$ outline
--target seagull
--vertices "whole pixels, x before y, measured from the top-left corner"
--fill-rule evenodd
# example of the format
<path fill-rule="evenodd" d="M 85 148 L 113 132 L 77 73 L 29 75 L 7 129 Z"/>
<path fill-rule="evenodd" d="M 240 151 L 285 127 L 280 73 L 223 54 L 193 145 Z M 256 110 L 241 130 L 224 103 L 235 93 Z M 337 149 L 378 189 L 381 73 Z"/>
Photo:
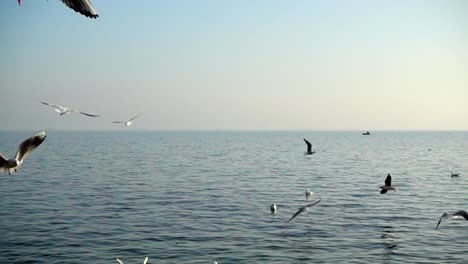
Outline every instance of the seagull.
<path fill-rule="evenodd" d="M 391 185 L 391 176 L 392 175 L 388 174 L 385 181 L 385 185 L 380 187 L 382 189 L 380 193 L 383 194 L 385 194 L 388 190 L 392 190 L 396 192 L 396 188 L 395 187 Z"/>
<path fill-rule="evenodd" d="M 271 212 L 272 214 L 276 213 L 277 209 L 277 206 L 274 202 L 270 207 Z"/>
<path fill-rule="evenodd" d="M 310 196 L 311 195 L 314 193 L 312 192 L 308 189 L 306 189 L 305 195 L 307 200 Z"/>
<path fill-rule="evenodd" d="M 10 176 L 11 173 L 16 171 L 19 166 L 23 163 L 24 159 L 28 157 L 28 155 L 44 141 L 46 137 L 46 133 L 47 132 L 43 131 L 23 141 L 20 145 L 18 149 L 14 159 L 6 159 L 0 152 L 0 170 L 7 172 Z"/>
<path fill-rule="evenodd" d="M 86 113 L 71 109 L 70 108 L 54 104 L 51 104 L 46 102 L 40 101 L 43 104 L 54 108 L 54 110 L 62 116 L 71 113 L 79 113 L 87 116 L 94 117 L 99 117 L 99 115 L 97 115 Z"/>
<path fill-rule="evenodd" d="M 370 135 L 370 132 L 368 131 L 364 133 L 361 134 L 364 135 Z"/>
<path fill-rule="evenodd" d="M 311 155 L 317 152 L 313 151 L 312 152 L 312 147 L 311 143 L 304 138 L 304 140 L 307 145 L 307 152 L 304 154 L 309 155 Z"/>
<path fill-rule="evenodd" d="M 461 174 L 459 173 L 455 173 L 455 175 L 452 171 L 451 174 L 451 178 L 456 177 L 457 177 Z"/>
<path fill-rule="evenodd" d="M 95 18 L 99 17 L 99 16 L 93 6 L 89 0 L 61 0 L 61 2 L 62 2 L 70 8 L 79 13 L 87 17 L 91 18 Z M 18 4 L 21 5 L 21 0 L 18 0 Z"/>
<path fill-rule="evenodd" d="M 307 205 L 299 208 L 298 211 L 286 222 L 288 223 L 294 219 L 295 217 L 304 212 L 308 212 L 310 207 L 311 207 L 317 204 L 322 200 L 320 198 L 317 202 L 310 204 Z"/>
<path fill-rule="evenodd" d="M 116 261 L 120 264 L 125 264 L 118 258 L 116 258 Z M 148 260 L 148 258 L 147 256 L 144 260 L 143 264 L 146 264 Z"/>
<path fill-rule="evenodd" d="M 468 214 L 467 212 L 463 210 L 458 210 L 460 211 L 452 212 L 444 212 L 440 218 L 438 223 L 436 227 L 437 230 L 443 218 L 445 220 L 450 220 L 454 219 L 454 220 L 458 219 L 462 220 L 463 219 L 468 220 Z"/>
<path fill-rule="evenodd" d="M 127 126 L 131 126 L 133 121 L 134 120 L 140 116 L 142 114 L 139 114 L 135 116 L 134 117 L 127 121 L 113 121 L 113 123 L 122 123 L 126 125 Z"/>

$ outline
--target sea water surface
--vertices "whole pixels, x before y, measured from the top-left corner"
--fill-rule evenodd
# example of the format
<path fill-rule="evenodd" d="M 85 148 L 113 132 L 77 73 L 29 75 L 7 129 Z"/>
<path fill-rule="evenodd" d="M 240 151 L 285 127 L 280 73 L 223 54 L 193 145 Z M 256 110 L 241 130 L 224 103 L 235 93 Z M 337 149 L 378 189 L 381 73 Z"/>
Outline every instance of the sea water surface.
<path fill-rule="evenodd" d="M 374 132 L 369 136 L 362 136 L 360 132 L 313 132 L 309 131 L 261 132 L 128 132 L 71 132 L 49 131 L 46 141 L 32 153 L 14 175 L 0 174 L 0 263 L 45 263 L 49 264 L 114 263 L 117 256 L 126 263 L 142 263 L 146 255 L 151 263 L 252 263 L 468 263 L 468 221 L 444 221 L 436 231 L 437 220 L 444 211 L 461 209 L 468 210 L 468 132 Z M 9 158 L 13 157 L 20 142 L 38 131 L 0 132 L 0 153 Z M 300 215 L 290 223 L 286 223 L 298 207 L 322 199 L 308 214 Z M 383 185 L 387 173 L 391 173 L 397 191 L 381 195 L 379 186 Z M 304 137 L 310 141 L 317 153 L 313 155 L 304 155 L 305 148 Z M 269 206 L 275 202 L 279 208 L 277 214 L 270 214 Z M 307 188 L 315 193 L 307 201 L 305 195 Z M 450 178 L 450 171 L 461 173 L 459 178 Z"/>

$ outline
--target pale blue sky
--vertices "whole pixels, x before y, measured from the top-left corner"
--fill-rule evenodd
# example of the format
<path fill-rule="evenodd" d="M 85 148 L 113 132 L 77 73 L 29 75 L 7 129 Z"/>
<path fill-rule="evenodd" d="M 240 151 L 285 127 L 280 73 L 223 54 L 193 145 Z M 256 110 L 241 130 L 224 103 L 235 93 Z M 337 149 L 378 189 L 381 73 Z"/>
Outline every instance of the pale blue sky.
<path fill-rule="evenodd" d="M 468 1 L 291 1 L 257 0 L 223 1 L 91 0 L 100 16 L 96 21 L 79 15 L 58 1 L 24 0 L 20 7 L 15 0 L 0 1 L 0 129 L 123 129 L 109 121 L 129 118 L 139 113 L 143 114 L 131 129 L 230 129 L 385 130 L 468 130 Z M 38 103 L 37 99 L 68 106 L 86 112 L 101 114 L 97 119 L 74 115 L 59 117 L 50 109 Z"/>

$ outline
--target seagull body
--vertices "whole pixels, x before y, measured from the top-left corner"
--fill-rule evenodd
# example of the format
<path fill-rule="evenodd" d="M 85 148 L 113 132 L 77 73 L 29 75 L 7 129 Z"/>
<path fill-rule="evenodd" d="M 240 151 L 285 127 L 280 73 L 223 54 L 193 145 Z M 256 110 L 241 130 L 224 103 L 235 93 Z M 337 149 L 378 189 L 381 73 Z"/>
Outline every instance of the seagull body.
<path fill-rule="evenodd" d="M 451 174 L 451 178 L 456 177 L 457 177 L 461 174 L 459 173 L 455 173 L 455 175 L 452 171 Z"/>
<path fill-rule="evenodd" d="M 385 194 L 387 191 L 392 190 L 396 192 L 396 188 L 395 187 L 391 185 L 391 176 L 392 175 L 388 174 L 386 179 L 385 181 L 385 185 L 380 187 L 382 189 L 380 193 L 383 194 Z"/>
<path fill-rule="evenodd" d="M 19 167 L 27 156 L 45 140 L 47 132 L 43 131 L 23 141 L 20 145 L 15 156 L 15 158 L 11 159 L 7 159 L 0 153 L 0 170 L 7 171 L 9 175 L 17 170 L 17 167 Z"/>
<path fill-rule="evenodd" d="M 114 259 L 120 264 L 125 264 L 118 258 Z M 143 264 L 146 264 L 148 260 L 148 258 L 147 256 L 144 260 Z"/>
<path fill-rule="evenodd" d="M 442 220 L 442 219 L 447 220 L 455 220 L 459 219 L 460 220 L 464 220 L 462 219 L 468 220 L 468 214 L 467 212 L 463 210 L 458 210 L 460 211 L 452 212 L 444 212 L 440 218 L 436 227 L 436 230 L 440 224 Z"/>
<path fill-rule="evenodd" d="M 317 202 L 310 204 L 307 205 L 299 208 L 298 211 L 286 222 L 289 223 L 291 221 L 300 214 L 306 212 L 308 212 L 311 207 L 317 204 L 322 200 L 320 198 Z"/>
<path fill-rule="evenodd" d="M 272 214 L 276 213 L 277 209 L 277 205 L 274 203 L 270 206 L 270 210 Z"/>
<path fill-rule="evenodd" d="M 305 194 L 307 200 L 313 193 L 314 192 L 312 192 L 308 189 L 307 188 Z"/>
<path fill-rule="evenodd" d="M 312 147 L 311 143 L 304 138 L 304 140 L 307 145 L 307 152 L 304 154 L 309 155 L 311 155 L 317 152 L 313 151 L 312 152 Z"/>
<path fill-rule="evenodd" d="M 61 0 L 61 2 L 68 6 L 68 7 L 81 14 L 87 17 L 91 18 L 95 18 L 99 17 L 95 9 L 91 3 L 90 0 Z M 18 0 L 18 4 L 21 5 L 21 0 Z"/>
<path fill-rule="evenodd" d="M 370 132 L 368 131 L 364 133 L 361 134 L 364 135 L 370 135 Z"/>
<path fill-rule="evenodd" d="M 133 121 L 141 115 L 142 114 L 137 114 L 139 115 L 135 116 L 129 120 L 127 121 L 113 121 L 113 123 L 122 123 L 126 125 L 127 126 L 131 126 Z"/>
<path fill-rule="evenodd" d="M 76 110 L 71 109 L 67 107 L 62 106 L 41 101 L 42 105 L 43 104 L 51 107 L 55 109 L 53 110 L 60 114 L 60 116 L 61 116 L 72 113 L 77 113 L 88 116 L 93 117 L 99 117 L 99 115 L 96 115 L 78 111 Z"/>

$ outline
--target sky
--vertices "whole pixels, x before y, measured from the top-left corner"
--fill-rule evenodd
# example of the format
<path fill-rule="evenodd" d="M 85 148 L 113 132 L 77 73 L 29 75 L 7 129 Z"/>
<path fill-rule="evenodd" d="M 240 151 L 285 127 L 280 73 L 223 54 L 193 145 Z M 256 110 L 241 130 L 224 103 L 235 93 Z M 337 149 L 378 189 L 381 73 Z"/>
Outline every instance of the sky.
<path fill-rule="evenodd" d="M 71 10 L 60 1 L 23 0 L 21 6 L 14 0 L 2 0 L 0 4 L 0 130 L 32 130 L 49 129 L 74 130 L 337 130 L 468 130 L 468 1 L 441 0 L 437 1 L 385 1 L 243 0 L 235 1 L 203 0 L 117 0 L 113 1 L 91 0 L 99 15 L 98 19 L 89 19 Z M 66 106 L 85 112 L 102 115 L 98 118 L 75 115 L 59 116 L 50 107 L 40 104 L 39 100 Z M 141 113 L 131 128 L 111 123 L 115 120 L 124 120 Z"/>

